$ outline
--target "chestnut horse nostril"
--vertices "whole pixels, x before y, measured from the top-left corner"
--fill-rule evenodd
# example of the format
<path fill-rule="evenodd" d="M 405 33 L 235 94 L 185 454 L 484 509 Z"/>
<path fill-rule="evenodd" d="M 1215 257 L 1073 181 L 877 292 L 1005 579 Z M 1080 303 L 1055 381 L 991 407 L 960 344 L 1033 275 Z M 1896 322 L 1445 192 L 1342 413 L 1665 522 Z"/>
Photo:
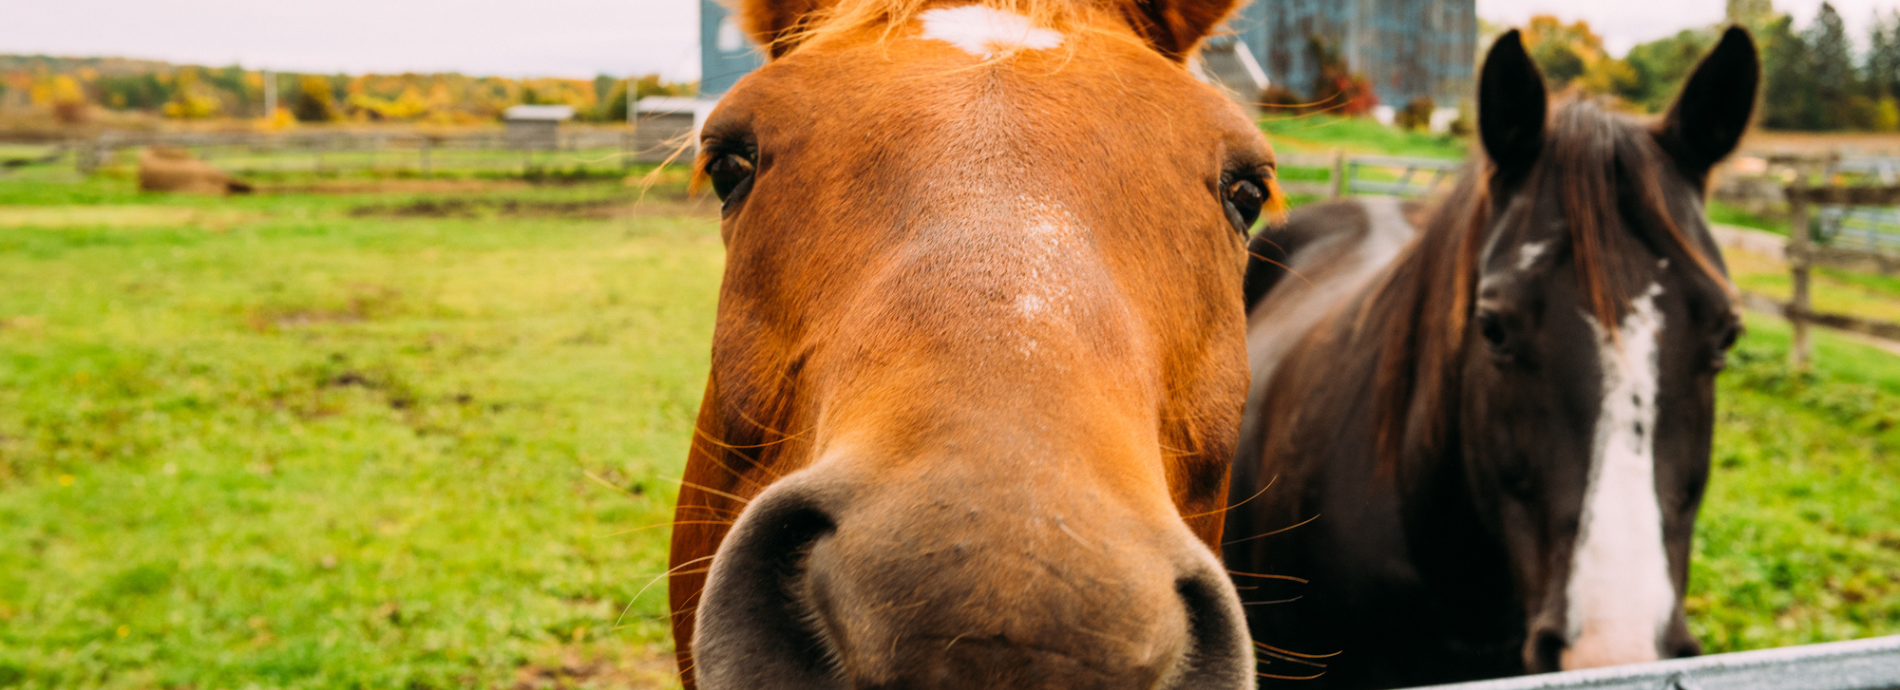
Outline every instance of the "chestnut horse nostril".
<path fill-rule="evenodd" d="M 833 655 L 821 632 L 817 630 L 802 589 L 804 563 L 813 545 L 837 529 L 834 522 L 810 493 L 793 490 L 762 495 L 724 543 L 715 561 L 702 600 L 694 645 L 698 662 L 700 688 L 728 688 L 800 690 L 841 686 L 831 662 Z"/>
<path fill-rule="evenodd" d="M 1185 659 L 1180 672 L 1166 687 L 1179 689 L 1253 687 L 1254 660 L 1252 640 L 1238 605 L 1238 598 L 1225 585 L 1225 576 L 1209 571 L 1182 578 L 1175 585 L 1186 612 L 1189 636 Z"/>

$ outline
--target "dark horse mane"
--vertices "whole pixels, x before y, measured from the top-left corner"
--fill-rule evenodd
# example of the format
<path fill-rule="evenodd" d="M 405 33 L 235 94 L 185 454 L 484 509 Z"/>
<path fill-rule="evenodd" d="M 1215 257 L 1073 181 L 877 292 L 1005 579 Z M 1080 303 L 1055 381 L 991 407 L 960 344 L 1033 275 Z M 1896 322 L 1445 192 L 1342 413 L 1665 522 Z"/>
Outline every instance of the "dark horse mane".
<path fill-rule="evenodd" d="M 1620 220 L 1626 217 L 1662 231 L 1659 238 L 1645 238 L 1654 252 L 1688 261 L 1725 291 L 1733 292 L 1724 272 L 1707 253 L 1705 238 L 1690 238 L 1669 213 L 1664 174 L 1677 166 L 1648 128 L 1604 109 L 1593 99 L 1573 97 L 1560 102 L 1548 122 L 1538 160 L 1523 174 L 1500 174 L 1497 164 L 1482 155 L 1460 175 L 1455 188 L 1430 211 L 1419 234 L 1384 274 L 1335 315 L 1334 334 L 1357 346 L 1340 349 L 1371 360 L 1374 425 L 1381 466 L 1390 469 L 1408 452 L 1443 450 L 1451 417 L 1445 406 L 1456 400 L 1458 368 L 1474 303 L 1481 258 L 1494 215 L 1516 195 L 1538 200 L 1555 184 L 1569 234 L 1570 252 L 1593 316 L 1613 336 L 1627 304 L 1626 286 L 1639 258 L 1612 253 L 1614 233 L 1630 232 Z"/>

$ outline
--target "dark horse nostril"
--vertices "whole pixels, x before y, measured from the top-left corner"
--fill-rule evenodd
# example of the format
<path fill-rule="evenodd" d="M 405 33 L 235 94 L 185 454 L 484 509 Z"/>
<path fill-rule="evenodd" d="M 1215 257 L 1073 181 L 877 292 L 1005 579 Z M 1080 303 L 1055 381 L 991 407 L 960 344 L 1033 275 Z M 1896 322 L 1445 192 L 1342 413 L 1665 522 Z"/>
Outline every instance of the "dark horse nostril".
<path fill-rule="evenodd" d="M 1673 658 L 1683 658 L 1700 656 L 1704 651 L 1698 640 L 1689 639 L 1677 643 L 1672 647 L 1670 657 Z"/>
<path fill-rule="evenodd" d="M 1561 670 L 1562 655 L 1567 646 L 1563 635 L 1557 630 L 1545 629 L 1536 632 L 1533 646 L 1532 673 L 1547 673 Z"/>
<path fill-rule="evenodd" d="M 1183 670 L 1167 686 L 1172 689 L 1253 687 L 1254 662 L 1251 639 L 1240 615 L 1237 598 L 1224 588 L 1221 576 L 1204 573 L 1182 579 L 1175 584 L 1187 615 L 1189 630 L 1189 646 Z"/>
<path fill-rule="evenodd" d="M 827 642 L 816 628 L 803 593 L 804 561 L 815 543 L 835 530 L 835 524 L 810 497 L 783 491 L 767 499 L 763 493 L 721 546 L 702 597 L 694 640 L 695 675 L 700 687 L 710 689 L 743 688 L 749 690 L 826 688 L 839 686 Z"/>

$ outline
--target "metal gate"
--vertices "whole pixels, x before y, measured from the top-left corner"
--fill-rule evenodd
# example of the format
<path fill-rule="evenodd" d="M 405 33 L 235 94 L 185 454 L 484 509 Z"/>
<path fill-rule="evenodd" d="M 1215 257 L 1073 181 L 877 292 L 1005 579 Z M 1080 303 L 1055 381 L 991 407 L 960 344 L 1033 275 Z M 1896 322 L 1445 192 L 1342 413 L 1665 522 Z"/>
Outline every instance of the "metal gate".
<path fill-rule="evenodd" d="M 1900 690 L 1900 635 L 1868 639 L 1760 650 L 1640 664 L 1438 686 L 1426 690 Z"/>

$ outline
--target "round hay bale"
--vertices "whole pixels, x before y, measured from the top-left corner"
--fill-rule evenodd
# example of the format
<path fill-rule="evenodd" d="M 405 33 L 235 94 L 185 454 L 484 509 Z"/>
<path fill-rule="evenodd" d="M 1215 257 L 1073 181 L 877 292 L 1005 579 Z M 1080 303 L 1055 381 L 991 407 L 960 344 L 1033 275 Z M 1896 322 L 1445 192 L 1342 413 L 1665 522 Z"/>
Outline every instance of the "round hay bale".
<path fill-rule="evenodd" d="M 186 150 L 172 147 L 154 146 L 142 150 L 139 157 L 139 184 L 141 191 L 213 194 L 247 193 L 253 190 L 251 186 L 204 162 L 196 159 Z"/>

